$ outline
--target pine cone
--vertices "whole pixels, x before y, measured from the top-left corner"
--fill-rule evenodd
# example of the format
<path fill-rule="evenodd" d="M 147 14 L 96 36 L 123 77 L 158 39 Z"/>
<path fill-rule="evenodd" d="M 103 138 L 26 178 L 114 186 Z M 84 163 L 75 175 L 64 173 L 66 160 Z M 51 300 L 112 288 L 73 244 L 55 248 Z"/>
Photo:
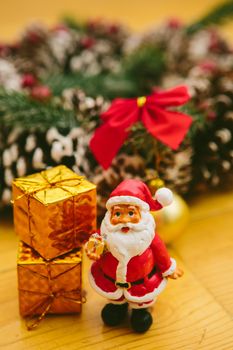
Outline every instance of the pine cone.
<path fill-rule="evenodd" d="M 32 24 L 26 28 L 21 38 L 17 52 L 14 58 L 14 63 L 19 72 L 24 73 L 31 73 L 36 76 L 47 75 L 49 71 L 50 73 L 58 71 L 58 63 L 53 55 L 48 42 L 49 36 L 49 30 L 41 25 L 39 24 Z"/>
<path fill-rule="evenodd" d="M 70 58 L 74 55 L 77 50 L 80 40 L 80 34 L 73 30 L 65 26 L 59 26 L 49 33 L 48 41 L 48 45 L 49 49 L 54 57 L 59 66 L 66 70 L 68 65 L 69 65 Z"/>
<path fill-rule="evenodd" d="M 4 137 L 4 143 L 1 155 L 0 173 L 1 178 L 0 199 L 0 206 L 3 206 L 9 204 L 11 199 L 11 188 L 12 180 L 16 177 L 25 175 L 27 166 L 25 157 L 22 155 L 21 142 L 24 138 L 25 134 L 22 129 L 18 128 L 11 129 L 5 128 L 2 130 Z"/>
<path fill-rule="evenodd" d="M 193 149 L 188 139 L 186 139 L 179 148 L 179 149 L 175 151 L 169 148 L 163 146 L 159 146 L 157 155 L 156 160 L 156 169 L 160 178 L 165 182 L 166 186 L 180 194 L 186 194 L 189 190 L 190 184 L 192 180 L 192 171 L 193 173 L 192 163 Z"/>
<path fill-rule="evenodd" d="M 107 109 L 109 103 L 101 96 L 93 97 L 87 96 L 83 90 L 70 88 L 71 89 L 65 89 L 62 94 L 62 104 L 64 108 L 68 109 L 75 110 L 77 120 L 86 130 L 90 131 L 95 129 L 99 121 L 99 116 L 103 111 Z"/>
<path fill-rule="evenodd" d="M 46 136 L 46 140 L 48 152 L 47 154 L 46 163 L 52 164 L 54 166 L 60 164 L 66 165 L 71 168 L 76 172 L 80 174 L 85 175 L 89 178 L 90 170 L 90 163 L 88 153 L 88 148 L 90 136 L 84 129 L 79 127 L 75 127 L 70 130 L 59 130 L 55 128 L 51 128 L 47 131 Z"/>
<path fill-rule="evenodd" d="M 13 90 L 15 91 L 19 91 L 21 88 L 21 78 L 17 71 L 15 67 L 15 63 L 10 61 L 11 60 L 1 59 L 0 57 L 0 86 L 9 91 Z"/>
<path fill-rule="evenodd" d="M 15 177 L 19 177 L 41 171 L 48 167 L 63 164 L 74 170 L 75 172 L 89 176 L 90 172 L 90 164 L 88 154 L 89 135 L 82 128 L 74 128 L 67 131 L 50 128 L 46 133 L 39 130 L 30 130 L 26 131 L 14 128 L 9 130 L 5 131 L 6 141 L 0 162 L 1 183 L 0 202 L 3 205 L 9 204 L 11 197 L 11 187 L 12 181 Z"/>
<path fill-rule="evenodd" d="M 221 185 L 225 185 L 232 184 L 233 178 L 233 112 L 228 112 L 217 122 L 213 123 L 212 128 L 209 127 L 205 130 L 198 133 L 196 142 L 195 151 L 194 167 L 195 171 L 195 179 L 214 187 Z"/>
<path fill-rule="evenodd" d="M 126 40 L 129 35 L 127 28 L 117 23 L 111 23 L 101 20 L 91 20 L 93 21 L 88 21 L 86 25 L 87 34 L 97 39 L 103 39 L 109 42 L 113 48 L 115 53 L 119 53 L 119 51 L 121 51 L 124 44 Z"/>
<path fill-rule="evenodd" d="M 233 79 L 232 67 L 226 66 L 223 70 L 219 70 L 215 76 L 215 81 L 212 88 L 213 92 L 212 93 L 213 95 L 209 104 L 207 104 L 208 108 L 211 107 L 213 117 L 206 124 L 205 128 L 198 130 L 195 136 L 194 141 L 195 156 L 194 159 L 194 167 L 195 171 L 194 176 L 197 182 L 199 181 L 204 183 L 213 187 L 226 185 L 232 183 L 233 179 L 233 95 L 233 88 L 232 77 Z"/>
<path fill-rule="evenodd" d="M 79 72 L 85 73 L 86 76 L 91 76 L 99 74 L 103 72 L 115 72 L 115 73 L 119 71 L 120 67 L 119 57 L 115 57 L 114 49 L 111 44 L 111 43 L 106 40 L 99 39 L 93 46 L 87 49 L 82 50 L 74 54 L 70 61 L 70 67 L 69 67 L 72 72 L 81 73 Z"/>

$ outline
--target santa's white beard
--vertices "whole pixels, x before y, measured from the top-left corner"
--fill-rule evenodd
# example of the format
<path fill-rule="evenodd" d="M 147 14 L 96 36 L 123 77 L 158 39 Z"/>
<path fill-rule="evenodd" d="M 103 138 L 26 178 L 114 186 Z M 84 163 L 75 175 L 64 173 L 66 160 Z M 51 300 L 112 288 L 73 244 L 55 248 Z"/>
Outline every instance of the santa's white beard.
<path fill-rule="evenodd" d="M 155 235 L 155 223 L 153 217 L 149 211 L 141 211 L 141 219 L 139 223 L 135 224 L 131 223 L 123 224 L 112 225 L 110 221 L 110 212 L 108 211 L 105 216 L 102 222 L 100 230 L 101 235 L 105 239 L 106 243 L 108 249 L 117 260 L 123 262 L 128 262 L 131 258 L 135 256 L 140 255 L 149 247 Z M 125 233 L 120 230 L 124 227 L 128 227 L 129 231 Z"/>

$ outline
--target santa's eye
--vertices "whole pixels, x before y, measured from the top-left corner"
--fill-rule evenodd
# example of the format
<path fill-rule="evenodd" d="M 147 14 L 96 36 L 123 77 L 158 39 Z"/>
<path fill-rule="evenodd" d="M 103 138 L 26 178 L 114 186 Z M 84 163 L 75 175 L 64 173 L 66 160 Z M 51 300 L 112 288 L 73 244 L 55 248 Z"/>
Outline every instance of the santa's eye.
<path fill-rule="evenodd" d="M 116 212 L 115 213 L 114 215 L 117 217 L 120 217 L 121 213 L 118 211 Z"/>
<path fill-rule="evenodd" d="M 128 214 L 131 218 L 134 214 L 134 212 L 133 211 L 129 211 Z"/>

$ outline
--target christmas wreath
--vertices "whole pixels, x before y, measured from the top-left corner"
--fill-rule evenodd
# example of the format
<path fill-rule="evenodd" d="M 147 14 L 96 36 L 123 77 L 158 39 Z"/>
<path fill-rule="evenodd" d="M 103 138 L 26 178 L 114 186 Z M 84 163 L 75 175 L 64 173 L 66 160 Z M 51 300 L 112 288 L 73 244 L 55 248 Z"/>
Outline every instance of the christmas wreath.
<path fill-rule="evenodd" d="M 11 183 L 13 178 L 42 170 L 62 163 L 85 175 L 97 185 L 100 212 L 111 190 L 125 178 L 135 177 L 148 181 L 158 176 L 164 181 L 167 186 L 184 195 L 192 193 L 198 189 L 229 184 L 232 179 L 233 159 L 233 54 L 232 47 L 221 36 L 215 26 L 233 15 L 233 3 L 228 1 L 194 23 L 187 26 L 174 18 L 147 32 L 140 34 L 132 33 L 122 25 L 97 20 L 80 23 L 68 18 L 52 29 L 36 24 L 29 26 L 14 44 L 0 44 L 0 175 L 1 179 L 0 196 L 1 205 L 9 204 L 11 197 Z M 134 112 L 142 107 L 151 96 L 156 96 L 158 104 L 171 90 L 173 95 L 178 92 L 180 103 L 167 101 L 168 113 L 186 117 L 191 119 L 178 145 L 168 145 L 166 133 L 158 135 L 156 127 L 148 126 L 148 117 L 137 117 L 128 127 L 119 144 L 104 143 L 98 133 L 112 112 L 121 118 L 122 106 L 125 113 L 129 113 L 129 104 L 133 105 Z M 185 86 L 192 98 L 185 98 Z M 104 163 L 106 153 L 110 158 Z M 90 139 L 95 145 L 90 148 Z"/>

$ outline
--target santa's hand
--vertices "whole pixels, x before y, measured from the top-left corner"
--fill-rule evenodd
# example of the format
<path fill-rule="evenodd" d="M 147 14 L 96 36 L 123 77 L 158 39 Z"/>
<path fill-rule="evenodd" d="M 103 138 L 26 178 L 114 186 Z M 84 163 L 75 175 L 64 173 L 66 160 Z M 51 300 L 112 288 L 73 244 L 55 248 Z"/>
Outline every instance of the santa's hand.
<path fill-rule="evenodd" d="M 103 253 L 105 248 L 105 244 L 103 238 L 97 234 L 93 234 L 88 241 L 85 246 L 85 250 L 87 255 L 91 260 L 95 260 L 95 261 L 99 259 Z"/>
<path fill-rule="evenodd" d="M 168 278 L 175 279 L 179 279 L 178 278 L 183 276 L 184 272 L 183 270 L 177 267 L 175 271 L 171 274 L 166 277 Z"/>

